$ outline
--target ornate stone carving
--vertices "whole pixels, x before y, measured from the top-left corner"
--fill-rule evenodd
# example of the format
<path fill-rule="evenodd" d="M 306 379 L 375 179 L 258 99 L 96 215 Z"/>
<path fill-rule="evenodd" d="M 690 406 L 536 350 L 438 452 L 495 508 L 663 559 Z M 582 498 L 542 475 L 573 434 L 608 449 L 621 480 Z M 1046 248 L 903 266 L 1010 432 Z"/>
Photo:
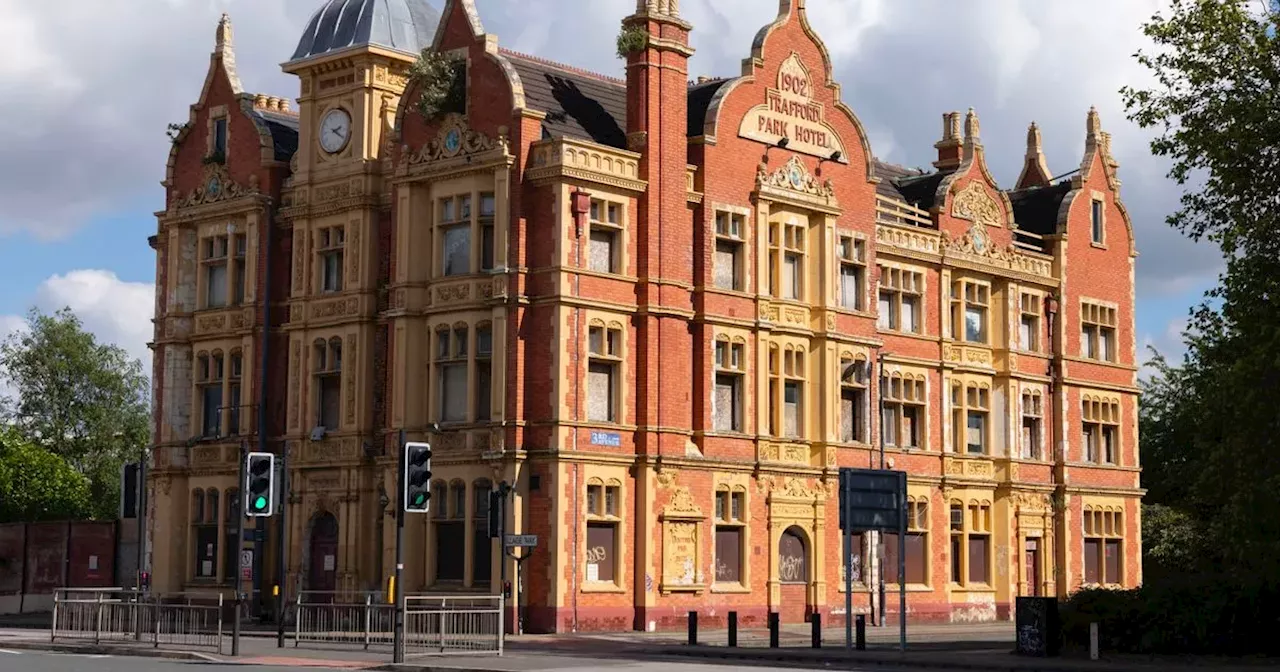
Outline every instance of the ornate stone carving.
<path fill-rule="evenodd" d="M 698 567 L 699 543 L 699 524 L 692 521 L 680 521 L 664 523 L 663 566 L 663 588 L 672 588 L 697 586 L 702 583 L 701 571 Z"/>
<path fill-rule="evenodd" d="M 700 508 L 693 499 L 689 488 L 683 486 L 675 488 L 669 502 L 664 509 L 664 514 L 668 515 L 677 514 L 685 515 L 702 516 L 702 512 Z"/>
<path fill-rule="evenodd" d="M 936 233 L 929 231 L 915 231 L 892 226 L 876 226 L 876 241 L 878 245 L 928 254 L 937 254 L 939 250 L 939 239 Z"/>
<path fill-rule="evenodd" d="M 830 179 L 820 182 L 810 174 L 798 157 L 794 156 L 780 169 L 769 173 L 767 163 L 761 162 L 758 167 L 757 176 L 757 186 L 783 189 L 818 197 L 829 198 L 834 197 L 834 188 Z"/>
<path fill-rule="evenodd" d="M 296 429 L 299 424 L 299 399 L 302 393 L 299 386 L 300 375 L 301 344 L 296 341 L 292 343 L 289 372 L 289 384 L 290 394 L 288 415 L 291 427 Z"/>
<path fill-rule="evenodd" d="M 394 309 L 401 310 L 405 308 L 407 304 L 407 293 L 405 289 L 399 288 L 394 291 L 393 296 L 392 305 Z"/>
<path fill-rule="evenodd" d="M 756 483 L 758 492 L 762 494 L 772 492 L 776 486 L 775 478 L 771 475 L 763 475 L 758 478 Z"/>
<path fill-rule="evenodd" d="M 456 284 L 440 286 L 436 288 L 436 302 L 443 304 L 468 300 L 471 295 L 471 283 Z"/>
<path fill-rule="evenodd" d="M 667 488 L 671 487 L 675 481 L 676 473 L 672 470 L 663 468 L 659 468 L 656 473 L 656 479 L 660 487 Z"/>
<path fill-rule="evenodd" d="M 412 165 L 479 153 L 495 149 L 501 145 L 505 148 L 505 137 L 496 141 L 483 134 L 474 131 L 467 126 L 462 115 L 452 114 L 445 118 L 436 137 L 430 141 L 417 153 L 410 156 L 409 163 Z"/>
<path fill-rule="evenodd" d="M 225 165 L 216 162 L 206 164 L 201 184 L 184 197 L 175 193 L 173 207 L 178 208 L 183 208 L 231 200 L 256 193 L 256 189 L 247 189 L 233 181 Z"/>
<path fill-rule="evenodd" d="M 359 300 L 353 296 L 349 298 L 333 300 L 325 302 L 319 302 L 312 305 L 312 319 L 321 319 L 357 315 L 359 311 Z"/>
<path fill-rule="evenodd" d="M 227 315 L 224 313 L 209 315 L 203 315 L 197 318 L 196 323 L 196 333 L 204 333 L 221 331 L 226 328 L 227 322 Z"/>
<path fill-rule="evenodd" d="M 829 331 L 835 331 L 837 328 L 837 316 L 833 313 L 828 313 L 826 316 L 826 329 Z"/>
<path fill-rule="evenodd" d="M 985 366 L 992 366 L 992 355 L 989 350 L 982 348 L 959 346 L 947 344 L 943 349 L 943 354 L 946 361 L 958 364 L 967 364 Z"/>
<path fill-rule="evenodd" d="M 1003 226 L 1005 219 L 1005 214 L 1003 209 L 987 191 L 983 185 L 977 181 L 973 181 L 954 197 L 952 211 L 954 217 L 973 221 L 978 224 L 993 226 Z"/>
<path fill-rule="evenodd" d="M 787 481 L 783 495 L 788 498 L 809 499 L 815 498 L 815 493 L 807 487 L 803 480 L 796 478 L 792 478 Z"/>
<path fill-rule="evenodd" d="M 770 511 L 774 518 L 784 518 L 802 520 L 812 520 L 814 513 L 813 506 L 808 504 L 779 504 L 772 507 Z"/>
<path fill-rule="evenodd" d="M 208 466 L 221 463 L 222 459 L 222 452 L 220 446 L 199 446 L 193 451 L 192 462 L 192 466 Z"/>

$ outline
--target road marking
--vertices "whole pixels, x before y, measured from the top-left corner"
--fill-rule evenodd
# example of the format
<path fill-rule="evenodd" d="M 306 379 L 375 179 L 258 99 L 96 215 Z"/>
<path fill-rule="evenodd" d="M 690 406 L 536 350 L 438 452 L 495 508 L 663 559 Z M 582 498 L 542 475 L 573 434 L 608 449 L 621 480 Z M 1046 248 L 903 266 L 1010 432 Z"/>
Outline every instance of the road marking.
<path fill-rule="evenodd" d="M 23 652 L 11 650 L 4 649 L 0 649 L 0 653 L 14 655 L 23 655 Z"/>

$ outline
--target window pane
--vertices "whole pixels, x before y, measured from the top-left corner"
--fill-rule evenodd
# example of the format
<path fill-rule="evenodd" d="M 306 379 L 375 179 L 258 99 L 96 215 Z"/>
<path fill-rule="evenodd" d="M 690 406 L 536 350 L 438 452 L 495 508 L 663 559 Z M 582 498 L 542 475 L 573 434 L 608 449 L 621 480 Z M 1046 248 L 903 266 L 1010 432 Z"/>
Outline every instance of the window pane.
<path fill-rule="evenodd" d="M 799 384 L 794 382 L 787 382 L 784 386 L 784 432 L 787 437 L 799 437 L 799 432 L 801 405 L 801 397 Z"/>
<path fill-rule="evenodd" d="M 222 396 L 222 388 L 218 385 L 210 385 L 203 388 L 202 410 L 203 426 L 203 437 L 214 437 L 220 435 Z"/>
<path fill-rule="evenodd" d="M 482 193 L 480 196 L 480 217 L 492 217 L 495 213 L 495 198 L 493 193 Z"/>
<path fill-rule="evenodd" d="M 898 438 L 897 425 L 897 416 L 898 406 L 895 404 L 885 404 L 881 414 L 882 420 L 882 432 L 884 441 L 888 445 L 897 445 Z"/>
<path fill-rule="evenodd" d="M 244 300 L 246 273 L 246 264 L 242 260 L 236 263 L 234 278 L 233 299 L 236 304 L 242 304 Z"/>
<path fill-rule="evenodd" d="M 446 228 L 444 234 L 444 275 L 453 275 L 470 273 L 470 254 L 471 244 L 470 240 L 471 230 L 469 225 L 462 225 Z"/>
<path fill-rule="evenodd" d="M 962 572 L 962 553 L 963 549 L 962 542 L 962 537 L 959 535 L 952 535 L 951 540 L 951 549 L 950 553 L 951 567 L 949 579 L 954 583 L 960 583 Z"/>
<path fill-rule="evenodd" d="M 1106 583 L 1118 584 L 1122 582 L 1121 569 L 1121 545 L 1119 540 L 1110 539 L 1105 541 L 1104 551 L 1105 555 L 1105 575 L 1103 578 Z"/>
<path fill-rule="evenodd" d="M 1019 331 L 1019 343 L 1024 350 L 1035 350 L 1036 348 L 1033 336 L 1035 332 L 1033 324 L 1033 318 L 1024 315 L 1021 319 Z"/>
<path fill-rule="evenodd" d="M 857 420 L 861 404 L 860 399 L 861 395 L 859 391 L 845 388 L 841 394 L 841 440 L 845 442 L 851 442 L 859 440 L 861 435 L 859 424 Z"/>
<path fill-rule="evenodd" d="M 791 254 L 785 254 L 784 267 L 782 273 L 782 298 L 789 299 L 799 299 L 799 287 L 800 281 L 799 276 L 800 268 L 798 256 Z"/>
<path fill-rule="evenodd" d="M 228 292 L 227 281 L 227 267 L 223 264 L 207 266 L 207 306 L 212 307 L 221 307 L 226 305 Z"/>
<path fill-rule="evenodd" d="M 901 325 L 900 329 L 905 332 L 914 333 L 919 333 L 919 327 L 917 321 L 917 297 L 913 295 L 902 295 L 901 313 L 899 317 Z"/>
<path fill-rule="evenodd" d="M 926 570 L 927 554 L 926 534 L 921 533 L 908 533 L 906 540 L 906 579 L 909 584 L 924 584 L 928 583 Z"/>
<path fill-rule="evenodd" d="M 968 413 L 966 444 L 968 453 L 973 454 L 980 454 L 985 452 L 985 421 L 986 417 L 985 413 L 972 411 Z"/>
<path fill-rule="evenodd" d="M 490 584 L 492 580 L 492 553 L 494 540 L 489 537 L 486 518 L 480 517 L 473 527 L 473 549 L 472 566 L 473 584 Z"/>
<path fill-rule="evenodd" d="M 218 529 L 216 525 L 201 525 L 196 528 L 196 559 L 195 576 L 199 578 L 216 578 L 216 565 L 218 553 Z"/>
<path fill-rule="evenodd" d="M 605 582 L 613 582 L 615 578 L 615 536 L 616 529 L 614 523 L 587 523 L 586 580 L 590 582 L 598 581 Z"/>
<path fill-rule="evenodd" d="M 467 384 L 467 364 L 450 364 L 441 367 L 441 420 L 445 422 L 462 422 L 466 420 Z"/>
<path fill-rule="evenodd" d="M 592 485 L 587 487 L 587 505 L 586 503 L 587 512 L 592 515 L 602 515 L 601 503 L 602 492 L 602 486 L 596 485 Z"/>
<path fill-rule="evenodd" d="M 968 306 L 965 311 L 965 339 L 970 342 L 982 343 L 986 343 L 985 322 L 985 317 L 986 313 L 985 309 L 976 307 Z"/>
<path fill-rule="evenodd" d="M 476 344 L 477 355 L 482 356 L 492 355 L 492 331 L 487 328 L 477 330 L 477 346 Z"/>
<path fill-rule="evenodd" d="M 227 404 L 226 410 L 229 415 L 229 429 L 228 433 L 233 436 L 238 435 L 240 423 L 241 384 L 235 383 L 230 385 L 230 398 Z"/>
<path fill-rule="evenodd" d="M 436 527 L 436 555 L 437 581 L 460 582 L 464 579 L 465 541 L 465 525 L 461 522 L 437 522 Z"/>
<path fill-rule="evenodd" d="M 227 119 L 221 118 L 214 121 L 214 152 L 225 156 L 227 145 Z"/>
<path fill-rule="evenodd" d="M 886 583 L 898 583 L 899 571 L 899 563 L 898 534 L 887 532 L 882 535 L 884 552 L 883 557 L 883 569 Z"/>
<path fill-rule="evenodd" d="M 920 407 L 909 405 L 903 405 L 902 410 L 903 415 L 902 430 L 902 445 L 909 447 L 919 447 L 920 443 L 919 431 L 920 427 L 919 423 Z"/>
<path fill-rule="evenodd" d="M 615 263 L 615 248 L 616 232 L 607 230 L 594 229 L 590 233 L 588 252 L 588 268 L 595 271 L 604 272 L 616 272 Z"/>
<path fill-rule="evenodd" d="M 588 420 L 599 422 L 615 422 L 614 395 L 614 372 L 615 368 L 613 364 L 600 362 L 592 362 L 589 367 L 588 378 Z"/>
<path fill-rule="evenodd" d="M 327 430 L 338 430 L 340 411 L 340 385 L 341 377 L 337 375 L 326 375 L 320 379 L 320 424 Z"/>
<path fill-rule="evenodd" d="M 486 421 L 490 419 L 491 415 L 491 364 L 486 361 L 477 361 L 476 366 L 477 387 L 475 404 L 477 421 Z"/>
<path fill-rule="evenodd" d="M 988 556 L 989 538 L 985 535 L 970 535 L 969 540 L 969 583 L 989 583 L 988 568 Z"/>
<path fill-rule="evenodd" d="M 616 516 L 618 512 L 618 494 L 619 488 L 615 486 L 610 486 L 605 488 L 605 515 L 610 516 Z"/>
<path fill-rule="evenodd" d="M 1113 331 L 1109 329 L 1099 329 L 1098 347 L 1099 353 L 1099 358 L 1105 361 L 1114 361 L 1113 342 Z"/>
<path fill-rule="evenodd" d="M 889 292 L 882 291 L 879 293 L 878 310 L 878 327 L 886 329 L 892 328 L 896 321 L 892 313 L 894 306 L 894 295 Z"/>
<path fill-rule="evenodd" d="M 342 254 L 339 252 L 328 252 L 323 257 L 323 268 L 322 291 L 340 291 L 342 288 Z"/>
<path fill-rule="evenodd" d="M 1038 459 L 1039 447 L 1039 422 L 1037 419 L 1024 417 L 1022 427 L 1022 457 L 1025 459 Z"/>
<path fill-rule="evenodd" d="M 482 241 L 481 260 L 481 270 L 489 270 L 494 267 L 495 249 L 495 238 L 494 227 L 490 225 L 481 226 Z"/>
<path fill-rule="evenodd" d="M 859 294 L 859 272 L 856 266 L 849 264 L 842 264 L 840 269 L 841 295 L 842 307 L 849 309 L 856 309 L 860 307 Z"/>
<path fill-rule="evenodd" d="M 1103 243 L 1103 205 L 1101 201 L 1093 201 L 1091 213 L 1092 235 L 1093 242 L 1098 243 Z"/>
<path fill-rule="evenodd" d="M 1086 539 L 1084 542 L 1085 583 L 1095 584 L 1100 583 L 1099 568 L 1099 564 L 1100 546 L 1101 540 L 1097 539 Z"/>
<path fill-rule="evenodd" d="M 1081 350 L 1085 358 L 1097 359 L 1097 353 L 1095 347 L 1096 342 L 1093 336 L 1094 328 L 1090 326 L 1086 326 L 1082 328 L 1081 337 Z"/>
<path fill-rule="evenodd" d="M 741 528 L 735 527 L 717 527 L 715 542 L 715 582 L 738 583 L 741 579 Z"/>

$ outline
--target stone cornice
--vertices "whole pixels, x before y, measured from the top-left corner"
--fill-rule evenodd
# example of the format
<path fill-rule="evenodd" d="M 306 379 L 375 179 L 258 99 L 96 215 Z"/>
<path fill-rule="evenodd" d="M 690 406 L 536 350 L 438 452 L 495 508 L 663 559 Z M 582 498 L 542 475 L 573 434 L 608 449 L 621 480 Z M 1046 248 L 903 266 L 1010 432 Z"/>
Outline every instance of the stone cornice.
<path fill-rule="evenodd" d="M 531 145 L 531 157 L 524 178 L 536 186 L 545 186 L 558 180 L 569 179 L 591 182 L 642 194 L 647 188 L 647 182 L 639 178 L 639 163 L 641 154 L 584 141 L 560 137 L 540 141 Z"/>

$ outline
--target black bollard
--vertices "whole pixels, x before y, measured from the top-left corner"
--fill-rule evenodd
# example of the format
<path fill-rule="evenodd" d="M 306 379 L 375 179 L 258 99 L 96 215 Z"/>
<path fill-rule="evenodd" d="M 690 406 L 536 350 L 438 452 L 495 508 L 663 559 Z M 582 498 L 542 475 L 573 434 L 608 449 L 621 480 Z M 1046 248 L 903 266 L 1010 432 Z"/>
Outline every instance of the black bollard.
<path fill-rule="evenodd" d="M 812 648 L 819 649 L 822 647 L 822 635 L 821 614 L 816 612 L 811 615 L 811 632 Z"/>
<path fill-rule="evenodd" d="M 770 643 L 770 648 L 779 648 L 779 612 L 770 612 L 768 615 L 768 623 Z"/>
<path fill-rule="evenodd" d="M 863 614 L 857 614 L 855 621 L 855 649 L 861 651 L 866 649 L 866 616 Z"/>
<path fill-rule="evenodd" d="M 738 616 L 737 611 L 730 611 L 728 614 L 728 647 L 737 647 L 737 638 Z"/>
<path fill-rule="evenodd" d="M 697 639 L 698 613 L 695 611 L 688 611 L 688 644 L 691 646 L 697 646 Z"/>

